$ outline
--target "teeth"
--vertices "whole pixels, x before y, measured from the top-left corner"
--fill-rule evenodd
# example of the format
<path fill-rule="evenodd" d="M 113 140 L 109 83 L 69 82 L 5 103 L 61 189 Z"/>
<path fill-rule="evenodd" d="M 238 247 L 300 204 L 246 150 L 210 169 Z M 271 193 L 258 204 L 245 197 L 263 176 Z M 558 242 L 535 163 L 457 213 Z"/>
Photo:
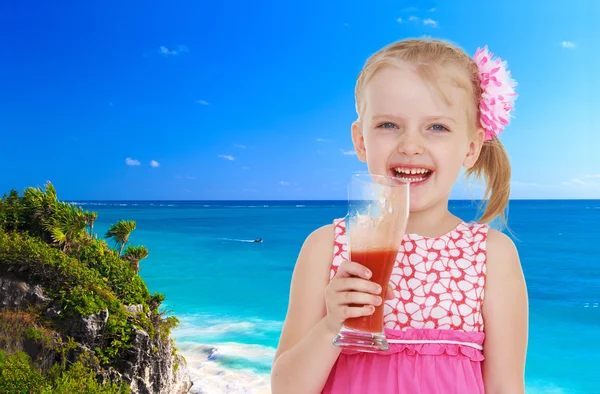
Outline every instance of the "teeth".
<path fill-rule="evenodd" d="M 427 176 L 415 177 L 415 175 L 421 174 L 425 175 L 432 171 L 427 169 L 421 168 L 404 168 L 398 167 L 393 169 L 396 173 L 398 178 L 402 181 L 408 183 L 417 183 L 425 180 Z M 404 176 L 402 175 L 410 175 L 410 177 Z"/>
<path fill-rule="evenodd" d="M 424 180 L 426 179 L 424 178 L 418 178 L 412 177 L 408 178 L 402 177 L 398 177 L 401 181 L 409 183 L 413 183 L 420 182 Z"/>
<path fill-rule="evenodd" d="M 409 175 L 409 174 L 413 175 L 420 174 L 424 174 L 430 172 L 430 170 L 421 168 L 409 168 L 411 169 L 398 167 L 398 168 L 393 169 L 399 174 L 405 174 Z"/>

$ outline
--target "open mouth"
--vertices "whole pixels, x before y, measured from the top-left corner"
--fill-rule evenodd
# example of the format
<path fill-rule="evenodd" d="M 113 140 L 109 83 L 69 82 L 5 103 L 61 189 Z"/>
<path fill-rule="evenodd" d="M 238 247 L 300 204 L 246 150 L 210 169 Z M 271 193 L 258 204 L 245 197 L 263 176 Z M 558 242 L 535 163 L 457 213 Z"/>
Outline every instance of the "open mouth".
<path fill-rule="evenodd" d="M 395 167 L 390 169 L 394 176 L 404 183 L 418 184 L 423 182 L 427 180 L 432 174 L 433 170 L 425 168 L 411 168 L 399 167 Z"/>

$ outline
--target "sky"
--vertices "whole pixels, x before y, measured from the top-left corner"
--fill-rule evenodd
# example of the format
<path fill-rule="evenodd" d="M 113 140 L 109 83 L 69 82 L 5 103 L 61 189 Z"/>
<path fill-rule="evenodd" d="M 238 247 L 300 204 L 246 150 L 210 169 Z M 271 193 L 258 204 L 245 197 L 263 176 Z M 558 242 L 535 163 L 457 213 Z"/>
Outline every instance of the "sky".
<path fill-rule="evenodd" d="M 0 4 L 0 175 L 0 194 L 52 182 L 63 200 L 220 200 L 345 199 L 350 172 L 366 170 L 354 154 L 349 127 L 356 117 L 353 94 L 356 77 L 367 58 L 381 47 L 398 39 L 427 36 L 450 40 L 472 56 L 483 44 L 508 63 L 519 95 L 511 124 L 501 136 L 513 164 L 512 199 L 600 198 L 600 136 L 594 112 L 600 112 L 600 77 L 595 72 L 600 60 L 598 48 L 600 2 L 594 0 L 556 1 L 551 2 L 508 0 L 485 6 L 479 1 L 310 1 L 172 1 L 34 2 L 26 0 Z M 476 198 L 481 194 L 478 184 L 469 188 L 461 179 L 454 188 L 451 199 Z"/>

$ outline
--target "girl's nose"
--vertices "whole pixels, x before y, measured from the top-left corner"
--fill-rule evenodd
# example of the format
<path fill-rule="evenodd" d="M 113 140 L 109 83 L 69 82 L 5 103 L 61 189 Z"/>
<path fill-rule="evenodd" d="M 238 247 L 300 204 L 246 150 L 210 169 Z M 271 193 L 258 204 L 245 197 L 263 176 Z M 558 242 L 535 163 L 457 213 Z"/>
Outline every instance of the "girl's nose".
<path fill-rule="evenodd" d="M 398 152 L 410 156 L 419 155 L 423 154 L 424 148 L 424 139 L 420 132 L 416 131 L 410 131 L 406 130 L 400 137 L 398 145 Z"/>

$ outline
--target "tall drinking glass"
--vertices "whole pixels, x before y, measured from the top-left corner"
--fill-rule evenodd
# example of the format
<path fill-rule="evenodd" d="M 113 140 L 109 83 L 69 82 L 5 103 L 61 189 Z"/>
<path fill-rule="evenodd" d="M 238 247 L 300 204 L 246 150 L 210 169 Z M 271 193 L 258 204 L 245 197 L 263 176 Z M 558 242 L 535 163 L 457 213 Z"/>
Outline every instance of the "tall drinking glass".
<path fill-rule="evenodd" d="M 370 280 L 379 284 L 383 290 L 380 295 L 385 301 L 385 294 L 406 228 L 409 214 L 409 184 L 402 182 L 397 178 L 366 173 L 355 173 L 351 179 L 348 196 L 348 213 L 345 219 L 349 259 L 365 266 L 373 273 Z M 383 316 L 384 301 L 375 310 L 372 315 L 347 319 L 333 342 L 335 345 L 365 352 L 375 352 L 388 350 L 389 346 L 385 336 Z"/>

